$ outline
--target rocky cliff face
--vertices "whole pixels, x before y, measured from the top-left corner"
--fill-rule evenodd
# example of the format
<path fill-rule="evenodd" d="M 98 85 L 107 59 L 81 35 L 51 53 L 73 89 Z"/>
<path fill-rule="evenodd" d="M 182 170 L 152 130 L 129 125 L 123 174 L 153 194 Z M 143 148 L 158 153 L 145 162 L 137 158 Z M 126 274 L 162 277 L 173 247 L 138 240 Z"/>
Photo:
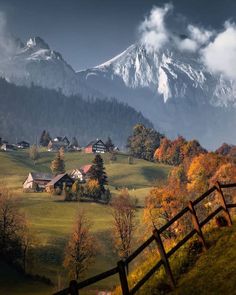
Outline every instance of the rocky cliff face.
<path fill-rule="evenodd" d="M 86 81 L 87 85 L 96 89 L 104 93 L 109 96 L 114 96 L 126 102 L 142 112 L 148 118 L 152 121 L 157 128 L 171 136 L 175 136 L 180 133 L 189 138 L 197 137 L 206 147 L 214 147 L 224 141 L 234 142 L 236 136 L 231 127 L 235 122 L 236 112 L 235 108 L 236 104 L 236 83 L 220 75 L 214 75 L 208 71 L 197 54 L 189 53 L 182 53 L 170 47 L 162 49 L 157 52 L 148 52 L 141 44 L 136 44 L 131 46 L 121 54 L 109 61 L 92 69 L 77 73 L 80 77 L 81 81 Z"/>

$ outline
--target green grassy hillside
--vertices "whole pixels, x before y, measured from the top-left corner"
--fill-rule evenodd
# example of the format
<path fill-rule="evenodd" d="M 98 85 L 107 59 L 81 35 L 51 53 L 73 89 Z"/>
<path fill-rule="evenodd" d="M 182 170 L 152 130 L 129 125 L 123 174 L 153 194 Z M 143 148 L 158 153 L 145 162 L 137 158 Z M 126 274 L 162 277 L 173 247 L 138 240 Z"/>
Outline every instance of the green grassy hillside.
<path fill-rule="evenodd" d="M 236 226 L 228 228 L 223 228 L 212 231 L 208 236 L 208 240 L 210 244 L 210 248 L 207 252 L 202 254 L 190 271 L 179 280 L 177 288 L 172 294 L 185 295 L 211 295 L 232 294 L 236 294 L 236 250 L 235 246 L 236 242 Z"/>
<path fill-rule="evenodd" d="M 89 216 L 93 224 L 92 229 L 99 242 L 99 253 L 94 264 L 91 268 L 87 276 L 91 276 L 114 266 L 118 258 L 114 252 L 110 234 L 112 223 L 112 218 L 109 206 L 92 203 L 67 203 L 63 202 L 58 198 L 52 198 L 48 193 L 22 193 L 22 183 L 30 171 L 36 171 L 49 172 L 50 163 L 56 154 L 44 151 L 41 151 L 39 160 L 35 164 L 29 158 L 27 151 L 17 151 L 8 153 L 0 152 L 0 178 L 4 180 L 7 185 L 12 188 L 15 193 L 21 200 L 20 205 L 28 217 L 32 234 L 34 238 L 34 262 L 30 267 L 31 272 L 49 277 L 56 284 L 60 276 L 62 288 L 67 282 L 67 277 L 62 265 L 65 246 L 72 229 L 74 219 L 78 208 L 84 209 Z M 141 206 L 150 188 L 155 181 L 162 181 L 169 173 L 171 167 L 136 159 L 132 165 L 128 164 L 128 156 L 123 154 L 117 155 L 117 161 L 111 163 L 108 154 L 104 154 L 103 157 L 109 181 L 109 185 L 113 194 L 118 192 L 117 188 L 125 187 L 129 189 L 130 193 L 138 198 Z M 0 293 L 6 293 L 6 289 L 8 290 L 7 294 L 12 295 L 49 294 L 55 289 L 44 284 L 27 279 L 20 276 L 13 269 L 4 266 L 4 273 L 0 275 Z M 92 162 L 94 155 L 77 152 L 75 153 L 65 153 L 65 160 L 66 168 L 68 171 Z M 118 280 L 114 277 L 99 284 L 92 288 L 97 288 L 104 290 L 115 285 Z M 142 213 L 142 209 L 137 210 L 137 222 L 139 222 Z M 16 284 L 9 284 L 13 279 Z M 87 289 L 84 294 L 90 294 Z"/>
<path fill-rule="evenodd" d="M 215 222 L 212 221 L 211 226 L 204 231 L 204 235 L 209 248 L 206 252 L 197 250 L 198 249 L 193 242 L 198 240 L 196 235 L 176 252 L 170 259 L 170 265 L 177 284 L 175 290 L 171 291 L 170 286 L 163 267 L 162 267 L 147 281 L 137 293 L 139 295 L 153 294 L 188 295 L 215 295 L 236 294 L 236 250 L 235 246 L 236 240 L 236 219 L 232 227 L 224 227 L 220 228 L 216 227 Z M 154 253 L 148 253 L 145 259 L 129 276 L 129 285 L 132 287 L 142 278 L 159 259 L 158 257 L 154 257 Z M 115 294 L 120 294 L 119 289 Z"/>

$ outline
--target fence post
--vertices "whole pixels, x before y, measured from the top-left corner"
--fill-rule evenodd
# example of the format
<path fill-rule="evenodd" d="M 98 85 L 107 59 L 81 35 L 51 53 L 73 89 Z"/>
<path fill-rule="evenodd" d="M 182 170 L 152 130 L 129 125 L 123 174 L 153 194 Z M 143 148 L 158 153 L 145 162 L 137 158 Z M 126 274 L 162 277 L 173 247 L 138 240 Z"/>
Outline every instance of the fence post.
<path fill-rule="evenodd" d="M 124 295 L 129 295 L 129 290 L 127 278 L 125 267 L 125 264 L 123 260 L 121 260 L 117 263 L 119 275 L 121 285 L 122 293 Z"/>
<path fill-rule="evenodd" d="M 218 193 L 220 197 L 220 201 L 221 205 L 223 208 L 224 215 L 227 221 L 228 226 L 232 226 L 232 220 L 228 209 L 227 206 L 224 195 L 219 182 L 217 180 L 216 186 Z"/>
<path fill-rule="evenodd" d="M 154 229 L 153 234 L 155 238 L 156 243 L 157 243 L 158 250 L 160 254 L 162 262 L 163 262 L 166 274 L 170 283 L 172 289 L 176 288 L 175 287 L 175 281 L 172 272 L 165 249 L 158 230 L 156 229 Z"/>
<path fill-rule="evenodd" d="M 79 291 L 77 282 L 76 280 L 72 280 L 71 282 L 70 280 L 69 291 L 70 293 L 68 294 L 73 295 L 79 295 Z"/>
<path fill-rule="evenodd" d="M 198 218 L 194 207 L 192 201 L 189 201 L 189 205 L 188 205 L 190 212 L 192 216 L 192 221 L 194 228 L 196 231 L 198 235 L 198 237 L 200 241 L 201 242 L 204 249 L 205 250 L 207 250 L 207 246 L 202 232 Z"/>

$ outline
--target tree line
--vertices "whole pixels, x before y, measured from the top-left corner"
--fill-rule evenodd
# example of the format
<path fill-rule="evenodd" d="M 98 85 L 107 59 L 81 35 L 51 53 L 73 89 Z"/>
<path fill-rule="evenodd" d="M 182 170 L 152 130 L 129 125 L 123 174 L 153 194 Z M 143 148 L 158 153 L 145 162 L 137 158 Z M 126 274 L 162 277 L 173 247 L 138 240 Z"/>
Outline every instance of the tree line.
<path fill-rule="evenodd" d="M 36 143 L 36 139 L 42 130 L 42 129 L 49 130 L 54 134 L 64 134 L 71 138 L 75 136 L 80 139 L 80 144 L 85 145 L 94 138 L 106 138 L 109 134 L 113 139 L 114 143 L 119 146 L 124 146 L 127 138 L 135 124 L 140 123 L 150 127 L 153 125 L 141 114 L 133 109 L 133 108 L 114 99 L 83 98 L 79 95 L 67 97 L 61 93 L 54 90 L 45 89 L 32 84 L 30 87 L 18 86 L 8 83 L 5 79 L 0 79 L 0 114 L 1 136 L 13 142 L 23 139 L 32 143 Z"/>

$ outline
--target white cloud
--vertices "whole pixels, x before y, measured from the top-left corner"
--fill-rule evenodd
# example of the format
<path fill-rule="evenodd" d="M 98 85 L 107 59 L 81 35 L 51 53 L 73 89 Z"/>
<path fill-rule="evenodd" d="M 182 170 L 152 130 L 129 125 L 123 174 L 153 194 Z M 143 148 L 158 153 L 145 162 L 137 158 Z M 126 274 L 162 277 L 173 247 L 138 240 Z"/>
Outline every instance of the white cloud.
<path fill-rule="evenodd" d="M 181 39 L 176 37 L 175 40 L 176 45 L 179 50 L 184 51 L 188 51 L 192 52 L 196 51 L 199 47 L 198 43 L 196 41 L 189 38 L 188 38 L 181 40 Z"/>
<path fill-rule="evenodd" d="M 225 27 L 224 31 L 217 34 L 214 40 L 207 45 L 201 52 L 202 58 L 208 69 L 215 73 L 222 73 L 228 77 L 232 79 L 236 79 L 236 23 L 225 23 Z"/>
<path fill-rule="evenodd" d="M 171 4 L 167 4 L 163 7 L 156 7 L 156 6 L 151 10 L 150 14 L 142 23 L 139 28 L 140 36 L 140 41 L 144 44 L 148 50 L 158 50 L 167 43 L 168 43 L 169 39 L 169 33 L 166 27 L 165 20 L 167 13 L 171 11 L 173 7 Z"/>
<path fill-rule="evenodd" d="M 192 40 L 194 40 L 197 44 L 202 45 L 206 44 L 210 39 L 213 36 L 214 32 L 209 30 L 192 25 L 188 25 L 188 31 Z"/>
<path fill-rule="evenodd" d="M 0 11 L 0 60 L 2 61 L 15 54 L 18 48 L 16 40 L 10 35 L 7 29 L 7 24 L 6 17 L 4 13 Z"/>
<path fill-rule="evenodd" d="M 231 79 L 236 79 L 236 24 L 234 23 L 226 22 L 222 32 L 217 32 L 213 30 L 208 30 L 203 27 L 190 24 L 186 27 L 186 38 L 182 38 L 169 30 L 166 23 L 166 18 L 169 12 L 173 11 L 173 7 L 171 4 L 167 4 L 163 7 L 153 7 L 149 15 L 142 23 L 139 27 L 140 41 L 146 46 L 147 50 L 157 51 L 164 46 L 170 46 L 182 52 L 190 52 L 198 54 L 208 69 L 213 73 L 221 73 Z"/>
<path fill-rule="evenodd" d="M 143 21 L 139 27 L 140 39 L 141 43 L 145 45 L 148 50 L 153 50 L 157 51 L 168 43 L 172 42 L 176 48 L 182 51 L 196 51 L 203 45 L 208 42 L 214 32 L 192 25 L 188 25 L 187 29 L 188 37 L 183 39 L 175 35 L 167 28 L 166 20 L 167 14 L 173 10 L 173 4 L 167 4 L 163 7 L 154 6 L 151 11 L 148 17 Z"/>
<path fill-rule="evenodd" d="M 207 44 L 212 36 L 213 36 L 214 32 L 192 25 L 188 25 L 187 29 L 188 35 L 189 37 L 185 39 L 175 38 L 176 45 L 179 50 L 184 51 L 196 52 L 201 47 Z"/>

